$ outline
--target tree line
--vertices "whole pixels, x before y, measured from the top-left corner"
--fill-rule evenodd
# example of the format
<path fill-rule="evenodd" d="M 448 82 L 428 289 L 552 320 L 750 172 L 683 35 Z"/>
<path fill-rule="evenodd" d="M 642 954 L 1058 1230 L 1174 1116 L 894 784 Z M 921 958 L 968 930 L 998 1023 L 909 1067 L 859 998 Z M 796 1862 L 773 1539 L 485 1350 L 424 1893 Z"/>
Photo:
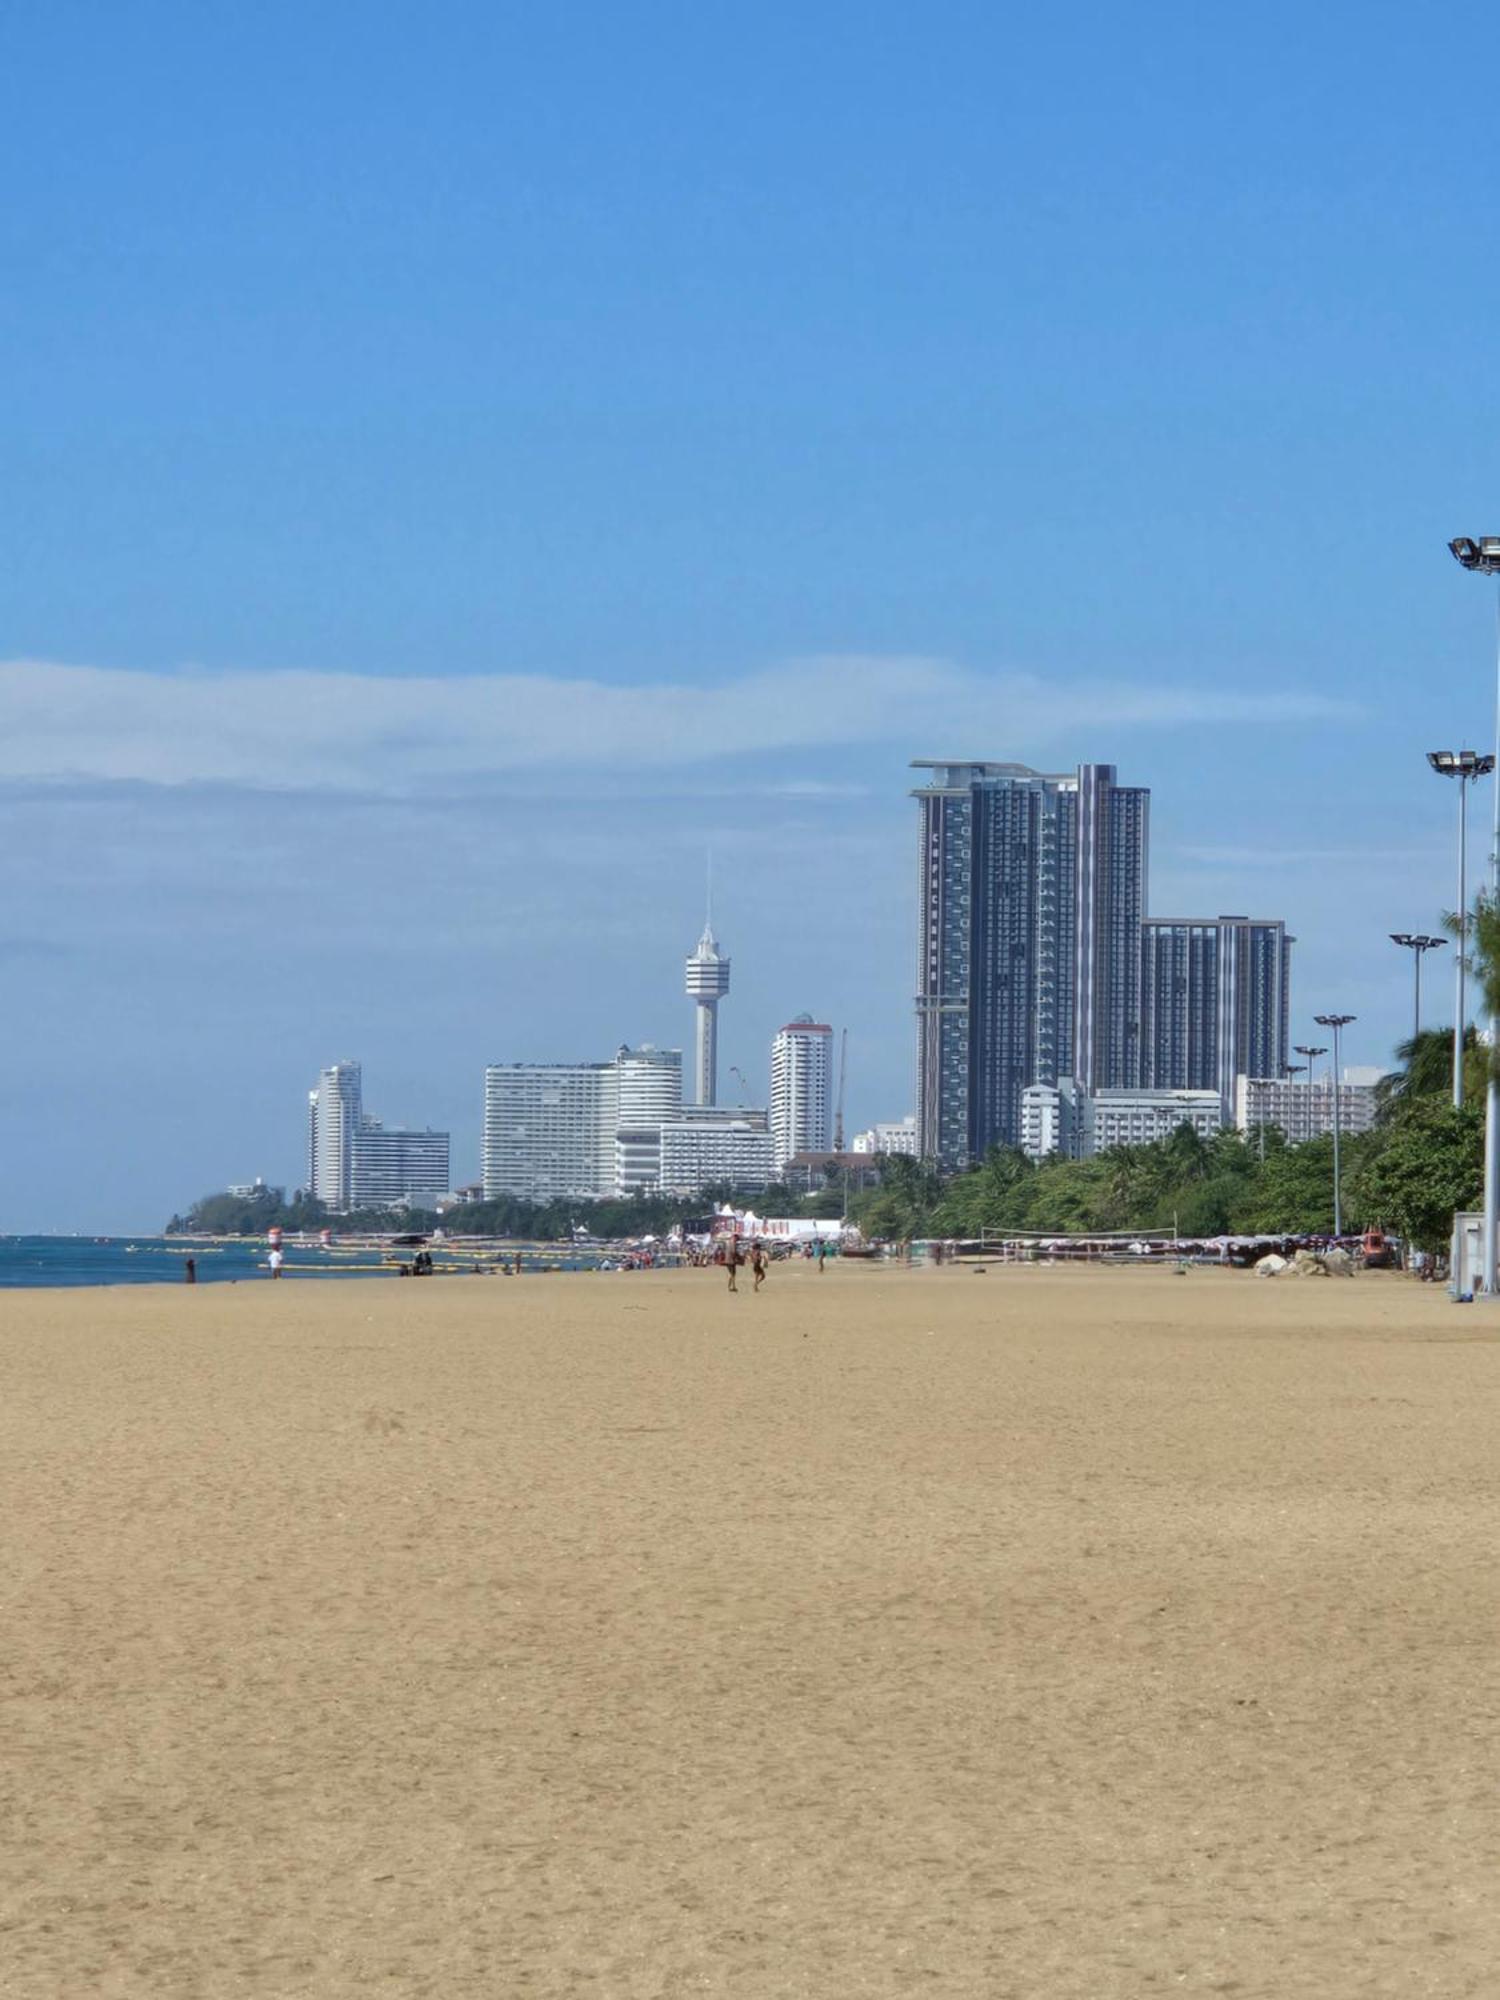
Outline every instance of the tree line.
<path fill-rule="evenodd" d="M 721 1202 L 782 1215 L 838 1215 L 842 1212 L 840 1192 L 833 1186 L 803 1197 L 780 1185 L 752 1192 L 721 1182 L 687 1198 L 656 1195 L 604 1200 L 555 1199 L 539 1203 L 508 1197 L 462 1204 L 439 1213 L 419 1208 L 376 1209 L 336 1212 L 303 1193 L 284 1201 L 267 1192 L 248 1197 L 216 1192 L 202 1197 L 167 1223 L 167 1234 L 198 1233 L 220 1236 L 260 1236 L 276 1226 L 288 1233 L 315 1233 L 325 1228 L 344 1234 L 430 1233 L 440 1227 L 450 1234 L 494 1236 L 541 1242 L 569 1241 L 578 1226 L 603 1239 L 663 1235 L 686 1218 L 703 1216 Z"/>
<path fill-rule="evenodd" d="M 896 1240 L 927 1237 L 970 1238 L 982 1233 L 1168 1231 L 1184 1236 L 1332 1234 L 1334 1221 L 1332 1136 L 1291 1143 L 1277 1127 L 1203 1137 L 1186 1124 L 1154 1145 L 1118 1147 L 1081 1161 L 1052 1156 L 1036 1163 L 1015 1149 L 998 1148 L 972 1170 L 946 1179 L 916 1159 L 886 1159 L 879 1187 L 852 1200 L 849 1214 L 868 1237 Z M 1452 1034 L 1434 1029 L 1398 1049 L 1402 1067 L 1382 1081 L 1375 1129 L 1341 1138 L 1342 1202 L 1346 1232 L 1377 1224 L 1430 1251 L 1447 1247 L 1454 1211 L 1478 1206 L 1483 1180 L 1483 1098 L 1489 1055 L 1470 1029 L 1465 1046 L 1466 1104 L 1456 1111 L 1451 1102 Z"/>

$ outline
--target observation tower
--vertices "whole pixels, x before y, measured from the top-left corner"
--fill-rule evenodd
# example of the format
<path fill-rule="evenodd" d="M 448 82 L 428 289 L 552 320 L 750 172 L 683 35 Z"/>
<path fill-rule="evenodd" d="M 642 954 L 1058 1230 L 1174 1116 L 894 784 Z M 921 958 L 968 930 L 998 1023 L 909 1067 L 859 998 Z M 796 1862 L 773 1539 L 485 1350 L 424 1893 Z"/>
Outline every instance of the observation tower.
<path fill-rule="evenodd" d="M 685 973 L 686 994 L 696 1006 L 696 1031 L 693 1102 L 710 1107 L 716 1104 L 717 1066 L 717 1013 L 719 1001 L 728 994 L 730 983 L 730 959 L 720 953 L 711 928 L 711 920 L 706 920 L 704 930 L 695 950 L 686 960 Z"/>

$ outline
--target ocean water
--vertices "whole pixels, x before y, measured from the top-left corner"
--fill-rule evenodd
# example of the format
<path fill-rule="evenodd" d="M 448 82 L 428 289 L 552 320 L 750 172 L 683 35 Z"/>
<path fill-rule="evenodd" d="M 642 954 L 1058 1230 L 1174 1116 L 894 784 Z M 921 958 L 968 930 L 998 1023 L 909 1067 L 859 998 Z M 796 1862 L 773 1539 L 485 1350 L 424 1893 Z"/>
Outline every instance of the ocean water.
<path fill-rule="evenodd" d="M 0 1288 L 184 1282 L 183 1266 L 189 1254 L 195 1258 L 198 1283 L 266 1279 L 266 1244 L 257 1240 L 231 1244 L 193 1244 L 144 1236 L 97 1239 L 81 1237 L 24 1236 L 0 1238 Z M 380 1252 L 328 1253 L 286 1246 L 285 1270 L 324 1275 L 376 1275 L 382 1267 Z"/>
<path fill-rule="evenodd" d="M 153 1237 L 0 1236 L 0 1288 L 78 1286 L 184 1282 L 183 1267 L 188 1255 L 195 1259 L 198 1282 L 266 1281 L 267 1246 L 262 1240 L 208 1244 Z M 283 1278 L 322 1279 L 392 1276 L 396 1261 L 412 1256 L 412 1250 L 322 1248 L 286 1244 Z M 528 1273 L 597 1269 L 603 1255 L 560 1245 L 525 1246 L 524 1267 Z M 503 1251 L 468 1252 L 433 1244 L 438 1274 L 471 1271 L 475 1261 L 487 1269 Z"/>

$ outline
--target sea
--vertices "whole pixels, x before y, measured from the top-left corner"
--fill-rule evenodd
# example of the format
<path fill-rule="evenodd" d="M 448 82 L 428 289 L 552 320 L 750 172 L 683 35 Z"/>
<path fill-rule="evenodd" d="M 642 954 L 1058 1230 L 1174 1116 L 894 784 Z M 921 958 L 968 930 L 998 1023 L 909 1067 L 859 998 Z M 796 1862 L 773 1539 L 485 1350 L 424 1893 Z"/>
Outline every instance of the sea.
<path fill-rule="evenodd" d="M 100 1238 L 34 1235 L 0 1237 L 0 1288 L 87 1286 L 184 1282 L 184 1263 L 191 1255 L 199 1283 L 267 1279 L 267 1244 L 258 1240 L 202 1242 L 146 1236 Z M 319 1279 L 392 1276 L 397 1259 L 412 1252 L 377 1248 L 323 1247 L 285 1244 L 283 1278 Z M 524 1250 L 526 1271 L 597 1269 L 601 1257 L 554 1244 Z M 431 1245 L 438 1271 L 470 1271 L 475 1263 L 488 1270 L 502 1253 L 489 1250 L 476 1254 Z"/>

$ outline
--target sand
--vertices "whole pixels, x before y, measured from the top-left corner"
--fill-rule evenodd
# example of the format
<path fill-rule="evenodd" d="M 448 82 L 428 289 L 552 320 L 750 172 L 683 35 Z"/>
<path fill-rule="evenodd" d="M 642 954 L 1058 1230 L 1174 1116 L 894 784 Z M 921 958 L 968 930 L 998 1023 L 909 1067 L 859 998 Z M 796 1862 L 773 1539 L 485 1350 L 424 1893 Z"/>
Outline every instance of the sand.
<path fill-rule="evenodd" d="M 705 1272 L 0 1294 L 0 1517 L 5 1523 L 0 1729 L 0 1991 L 8 1996 L 467 1995 L 1002 1996 L 1468 1996 L 1500 1991 L 1496 1522 L 1500 1319 L 1395 1277 L 1273 1285 L 1233 1273 L 914 1271 L 778 1268 L 760 1298 Z"/>

